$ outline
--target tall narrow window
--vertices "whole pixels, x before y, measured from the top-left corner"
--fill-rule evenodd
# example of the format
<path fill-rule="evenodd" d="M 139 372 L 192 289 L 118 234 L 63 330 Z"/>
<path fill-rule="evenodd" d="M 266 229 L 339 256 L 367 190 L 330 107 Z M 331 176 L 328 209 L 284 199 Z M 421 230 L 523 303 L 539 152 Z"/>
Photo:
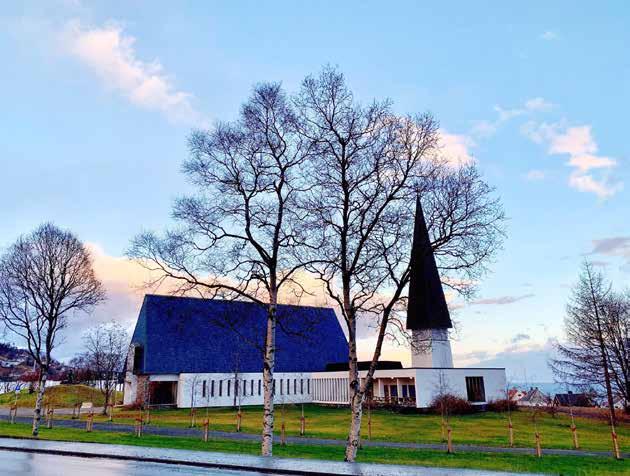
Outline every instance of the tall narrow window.
<path fill-rule="evenodd" d="M 297 379 L 294 379 L 293 392 L 295 394 L 297 394 Z"/>
<path fill-rule="evenodd" d="M 473 402 L 485 402 L 485 391 L 483 377 L 466 377 L 466 385 L 467 391 L 468 401 Z"/>
<path fill-rule="evenodd" d="M 219 380 L 219 397 L 222 397 L 223 391 L 223 381 L 221 380 Z"/>
<path fill-rule="evenodd" d="M 258 396 L 262 395 L 261 394 L 261 381 L 259 378 L 258 383 Z"/>
<path fill-rule="evenodd" d="M 280 379 L 280 395 L 283 395 L 283 379 Z"/>
<path fill-rule="evenodd" d="M 247 396 L 247 384 L 246 380 L 243 380 L 242 383 L 242 392 L 244 397 Z"/>
<path fill-rule="evenodd" d="M 231 380 L 228 380 L 227 385 L 227 396 L 229 397 L 231 393 Z"/>
<path fill-rule="evenodd" d="M 253 379 L 251 380 L 250 395 L 253 396 L 254 396 L 254 381 Z"/>
<path fill-rule="evenodd" d="M 311 390 L 310 392 L 310 387 L 311 379 L 307 379 L 307 394 L 309 394 L 310 396 Z"/>
<path fill-rule="evenodd" d="M 206 380 L 203 380 L 202 385 L 202 398 L 205 398 L 207 393 L 207 391 L 206 384 L 207 386 Z"/>
<path fill-rule="evenodd" d="M 212 398 L 215 396 L 215 382 L 216 381 L 212 380 L 210 386 L 210 394 Z"/>

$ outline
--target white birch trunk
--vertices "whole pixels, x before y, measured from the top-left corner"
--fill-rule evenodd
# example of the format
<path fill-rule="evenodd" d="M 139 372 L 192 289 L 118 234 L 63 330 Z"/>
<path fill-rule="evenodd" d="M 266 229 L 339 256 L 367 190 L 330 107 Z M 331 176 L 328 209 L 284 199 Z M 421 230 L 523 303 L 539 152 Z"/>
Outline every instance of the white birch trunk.
<path fill-rule="evenodd" d="M 358 368 L 356 338 L 356 323 L 353 319 L 350 324 L 349 355 L 349 391 L 350 399 L 351 419 L 345 455 L 345 461 L 354 462 L 356 458 L 357 451 L 360 441 L 360 435 L 362 415 L 363 392 L 362 391 Z"/>
<path fill-rule="evenodd" d="M 38 383 L 37 394 L 34 411 L 33 421 L 32 428 L 32 436 L 38 436 L 39 428 L 41 421 L 42 407 L 45 388 L 47 377 L 47 372 L 40 369 L 40 375 Z"/>
<path fill-rule="evenodd" d="M 261 452 L 262 456 L 272 456 L 273 452 L 274 409 L 273 380 L 275 360 L 276 317 L 277 293 L 271 293 L 267 319 L 267 324 L 263 370 L 264 401 L 263 406 L 263 420 L 262 443 Z"/>

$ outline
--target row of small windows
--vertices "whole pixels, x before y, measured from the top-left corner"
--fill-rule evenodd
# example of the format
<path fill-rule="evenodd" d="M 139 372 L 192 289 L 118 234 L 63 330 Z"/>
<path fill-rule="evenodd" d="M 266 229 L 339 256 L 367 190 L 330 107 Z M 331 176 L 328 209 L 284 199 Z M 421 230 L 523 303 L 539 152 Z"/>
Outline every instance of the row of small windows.
<path fill-rule="evenodd" d="M 262 395 L 262 379 L 254 380 L 241 379 L 237 380 L 218 380 L 202 381 L 202 398 L 208 397 L 208 389 L 210 398 L 214 398 L 215 396 L 222 397 L 225 389 L 225 395 L 229 397 L 231 396 L 232 387 L 234 387 L 235 396 L 239 396 L 242 390 L 242 397 L 260 395 Z M 310 394 L 311 379 L 273 379 L 273 394 L 276 395 L 276 388 L 279 387 L 279 395 L 297 395 Z"/>

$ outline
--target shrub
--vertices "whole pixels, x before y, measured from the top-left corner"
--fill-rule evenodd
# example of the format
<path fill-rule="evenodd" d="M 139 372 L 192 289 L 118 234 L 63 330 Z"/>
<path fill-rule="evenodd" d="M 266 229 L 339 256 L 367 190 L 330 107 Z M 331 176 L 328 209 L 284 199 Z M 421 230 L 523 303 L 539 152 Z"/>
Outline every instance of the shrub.
<path fill-rule="evenodd" d="M 486 408 L 488 411 L 497 412 L 507 412 L 508 410 L 513 411 L 517 410 L 516 402 L 512 402 L 507 399 L 499 399 L 497 400 L 492 400 L 487 403 Z"/>
<path fill-rule="evenodd" d="M 453 415 L 462 415 L 474 413 L 476 411 L 475 407 L 466 400 L 451 394 L 446 394 L 435 397 L 430 406 L 432 413 L 441 414 L 443 408 L 446 413 Z"/>

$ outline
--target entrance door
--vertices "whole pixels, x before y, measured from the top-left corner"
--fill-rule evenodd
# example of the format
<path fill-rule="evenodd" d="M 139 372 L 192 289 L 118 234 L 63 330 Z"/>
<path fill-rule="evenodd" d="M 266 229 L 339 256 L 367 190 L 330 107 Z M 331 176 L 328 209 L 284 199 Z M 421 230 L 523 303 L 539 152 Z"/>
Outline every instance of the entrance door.
<path fill-rule="evenodd" d="M 177 382 L 150 382 L 150 399 L 149 403 L 152 405 L 176 405 L 177 386 Z"/>

